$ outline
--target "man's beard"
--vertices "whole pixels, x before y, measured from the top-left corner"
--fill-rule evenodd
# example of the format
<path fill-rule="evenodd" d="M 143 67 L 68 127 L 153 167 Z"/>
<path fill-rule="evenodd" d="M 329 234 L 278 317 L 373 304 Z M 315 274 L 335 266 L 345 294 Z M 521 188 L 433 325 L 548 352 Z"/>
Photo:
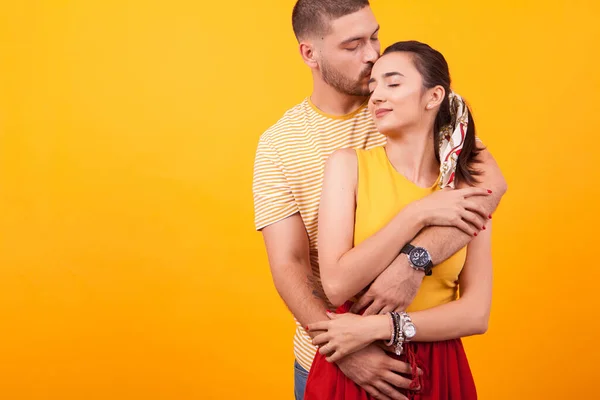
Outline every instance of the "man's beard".
<path fill-rule="evenodd" d="M 342 93 L 354 96 L 368 96 L 369 92 L 368 87 L 362 83 L 362 78 L 369 76 L 373 65 L 371 64 L 367 66 L 356 81 L 350 79 L 344 76 L 338 71 L 332 67 L 324 60 L 322 61 L 321 66 L 322 77 L 325 82 L 336 89 L 338 91 Z"/>

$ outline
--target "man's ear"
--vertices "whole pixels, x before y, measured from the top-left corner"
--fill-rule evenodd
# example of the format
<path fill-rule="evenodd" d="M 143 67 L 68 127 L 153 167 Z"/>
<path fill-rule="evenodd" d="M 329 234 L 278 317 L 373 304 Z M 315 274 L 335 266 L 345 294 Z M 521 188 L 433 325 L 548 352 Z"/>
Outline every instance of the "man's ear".
<path fill-rule="evenodd" d="M 302 58 L 305 63 L 311 68 L 316 68 L 318 65 L 316 58 L 316 53 L 314 44 L 309 41 L 301 41 L 299 45 L 299 50 Z"/>

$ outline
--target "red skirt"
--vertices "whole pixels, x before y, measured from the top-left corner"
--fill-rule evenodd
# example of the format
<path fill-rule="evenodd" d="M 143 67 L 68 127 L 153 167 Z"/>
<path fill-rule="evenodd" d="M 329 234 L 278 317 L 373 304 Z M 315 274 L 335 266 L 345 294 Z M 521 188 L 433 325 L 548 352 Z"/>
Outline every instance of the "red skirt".
<path fill-rule="evenodd" d="M 399 390 L 410 399 L 419 400 L 477 400 L 477 395 L 475 385 L 461 340 L 456 339 L 447 341 L 433 342 L 409 342 L 404 347 L 404 353 L 399 357 L 391 353 L 390 356 L 411 364 L 414 372 L 419 367 L 423 372 L 422 376 L 414 378 L 411 387 L 421 387 L 420 391 Z M 309 373 L 304 400 L 372 400 L 371 396 L 363 389 L 343 374 L 336 364 L 328 362 L 324 356 L 317 352 Z M 337 313 L 343 313 L 349 310 L 351 303 L 347 303 L 337 309 Z"/>

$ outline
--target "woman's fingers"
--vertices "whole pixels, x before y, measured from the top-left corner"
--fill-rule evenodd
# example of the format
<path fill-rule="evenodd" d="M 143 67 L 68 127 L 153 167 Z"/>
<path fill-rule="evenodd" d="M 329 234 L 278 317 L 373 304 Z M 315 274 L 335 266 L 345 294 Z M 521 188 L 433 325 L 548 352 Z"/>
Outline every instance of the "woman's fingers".
<path fill-rule="evenodd" d="M 468 223 L 473 227 L 475 232 L 477 232 L 481 230 L 483 225 L 483 222 L 481 222 L 480 218 L 474 213 L 467 210 L 463 210 L 461 213 L 461 216 L 464 221 Z"/>
<path fill-rule="evenodd" d="M 474 187 L 468 187 L 470 188 L 459 189 L 457 190 L 458 194 L 459 194 L 465 198 L 476 196 L 488 196 L 493 193 L 492 192 L 491 190 L 482 188 Z"/>
<path fill-rule="evenodd" d="M 337 319 L 344 316 L 344 314 L 339 314 L 333 313 L 329 311 L 327 311 L 326 314 L 328 318 L 332 320 Z"/>
<path fill-rule="evenodd" d="M 306 330 L 310 332 L 317 331 L 327 331 L 329 328 L 329 321 L 320 321 L 308 325 Z"/>
<path fill-rule="evenodd" d="M 331 354 L 331 353 L 335 351 L 335 349 L 333 345 L 330 344 L 332 343 L 328 343 L 323 346 L 319 348 L 319 353 L 322 355 L 327 356 Z"/>
<path fill-rule="evenodd" d="M 473 212 L 476 213 L 483 223 L 487 222 L 488 218 L 489 220 L 489 215 L 486 211 L 483 206 L 480 205 L 473 202 L 474 201 L 465 200 L 463 204 L 463 206 L 465 209 Z"/>
<path fill-rule="evenodd" d="M 318 346 L 319 346 L 323 345 L 327 343 L 331 340 L 331 336 L 329 333 L 325 332 L 314 337 L 312 341 L 313 345 Z"/>
<path fill-rule="evenodd" d="M 337 349 L 328 357 L 326 357 L 326 360 L 331 363 L 337 362 L 338 361 L 343 358 L 345 354 L 341 351 L 338 349 Z"/>
<path fill-rule="evenodd" d="M 452 225 L 459 229 L 465 233 L 470 236 L 474 236 L 475 231 L 471 225 L 464 221 L 461 215 L 458 215 L 455 220 L 454 220 Z"/>

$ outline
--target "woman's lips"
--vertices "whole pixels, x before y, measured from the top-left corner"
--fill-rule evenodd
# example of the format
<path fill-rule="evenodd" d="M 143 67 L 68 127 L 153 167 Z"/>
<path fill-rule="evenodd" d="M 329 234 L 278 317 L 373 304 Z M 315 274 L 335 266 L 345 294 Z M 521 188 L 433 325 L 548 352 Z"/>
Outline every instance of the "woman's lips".
<path fill-rule="evenodd" d="M 381 118 L 386 115 L 393 110 L 389 109 L 386 109 L 382 108 L 380 109 L 379 109 L 375 112 L 375 116 L 378 118 Z"/>

